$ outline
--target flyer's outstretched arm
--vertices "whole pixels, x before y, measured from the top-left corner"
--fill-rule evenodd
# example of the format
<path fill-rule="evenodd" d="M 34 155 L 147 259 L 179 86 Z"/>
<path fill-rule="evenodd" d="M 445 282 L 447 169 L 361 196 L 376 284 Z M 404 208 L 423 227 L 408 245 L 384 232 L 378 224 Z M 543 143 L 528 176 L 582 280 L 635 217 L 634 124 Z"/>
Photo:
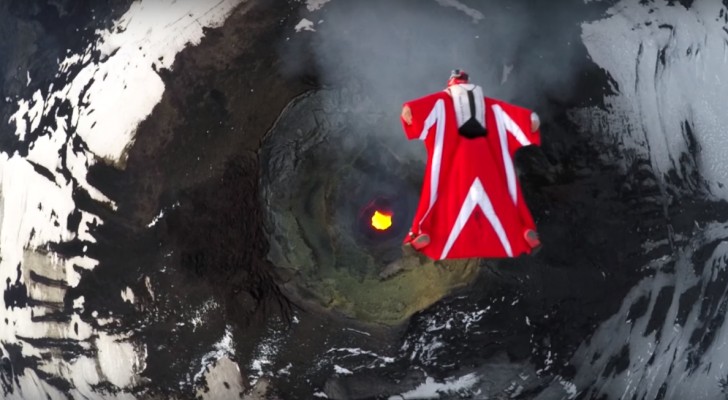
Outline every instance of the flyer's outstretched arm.
<path fill-rule="evenodd" d="M 524 227 L 524 238 L 532 248 L 540 246 L 540 241 L 536 232 L 536 224 L 527 206 L 520 186 L 517 182 L 513 160 L 516 151 L 523 147 L 533 145 L 540 146 L 541 142 L 540 127 L 540 119 L 536 113 L 528 109 L 499 100 L 486 97 L 486 106 L 492 117 L 487 120 L 495 127 L 494 131 L 499 133 L 502 152 L 509 193 L 515 204 Z"/>
<path fill-rule="evenodd" d="M 443 116 L 444 108 L 441 97 L 437 95 L 428 95 L 403 104 L 401 115 L 402 126 L 409 140 L 417 139 L 422 140 L 430 153 L 439 151 L 427 144 L 432 144 L 438 131 L 444 129 L 444 123 Z M 433 162 L 433 154 L 428 154 L 428 163 L 421 192 L 420 201 L 411 226 L 409 234 L 404 239 L 404 244 L 411 244 L 418 249 L 430 244 L 430 238 L 428 234 L 422 232 L 425 217 L 436 203 L 439 183 L 439 172 L 433 172 L 431 167 Z M 439 161 L 434 162 L 439 165 Z"/>

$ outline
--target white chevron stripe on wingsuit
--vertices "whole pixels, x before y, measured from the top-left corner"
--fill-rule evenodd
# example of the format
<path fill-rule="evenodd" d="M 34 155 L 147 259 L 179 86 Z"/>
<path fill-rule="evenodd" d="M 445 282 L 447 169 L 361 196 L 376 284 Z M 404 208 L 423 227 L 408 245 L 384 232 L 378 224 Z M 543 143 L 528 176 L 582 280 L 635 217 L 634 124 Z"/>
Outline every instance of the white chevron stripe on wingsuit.
<path fill-rule="evenodd" d="M 496 122 L 498 134 L 505 171 L 508 190 L 514 205 L 517 203 L 516 183 L 514 165 L 508 148 L 507 135 L 507 130 L 504 115 L 505 113 L 501 107 L 497 104 L 492 106 Z"/>
<path fill-rule="evenodd" d="M 428 210 L 423 215 L 419 223 L 420 226 L 431 211 L 437 198 L 439 186 L 439 177 L 441 169 L 442 157 L 444 143 L 445 125 L 445 108 L 443 99 L 438 99 L 427 118 L 422 132 L 419 139 L 424 141 L 428 136 L 430 128 L 435 124 L 435 141 L 430 169 L 430 191 L 429 196 L 430 198 Z"/>
<path fill-rule="evenodd" d="M 511 117 L 501 108 L 502 112 L 502 117 L 504 121 L 506 130 L 523 146 L 527 146 L 531 144 L 529 140 L 523 132 L 519 125 L 515 123 Z"/>
<path fill-rule="evenodd" d="M 506 176 L 508 190 L 514 205 L 517 203 L 517 185 L 513 161 L 508 148 L 507 135 L 509 132 L 523 147 L 531 144 L 521 129 L 503 109 L 497 104 L 492 106 L 496 122 Z"/>
<path fill-rule="evenodd" d="M 479 178 L 476 177 L 471 186 L 460 210 L 457 218 L 451 230 L 444 248 L 440 257 L 440 259 L 446 258 L 455 242 L 459 237 L 466 224 L 477 206 L 480 207 L 496 233 L 506 253 L 509 257 L 513 256 L 511 246 L 505 231 Z"/>

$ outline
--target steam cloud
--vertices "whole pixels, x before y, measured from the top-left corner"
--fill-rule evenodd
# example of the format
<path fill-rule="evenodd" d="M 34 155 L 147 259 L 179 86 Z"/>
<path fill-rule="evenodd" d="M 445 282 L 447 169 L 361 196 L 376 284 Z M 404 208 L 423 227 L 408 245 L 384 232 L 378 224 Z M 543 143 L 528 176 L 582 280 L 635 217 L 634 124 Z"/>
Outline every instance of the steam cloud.
<path fill-rule="evenodd" d="M 578 1 L 569 6 L 554 3 L 537 5 L 530 1 L 382 0 L 359 1 L 333 0 L 317 12 L 305 12 L 302 16 L 314 22 L 315 32 L 297 33 L 291 42 L 298 44 L 287 48 L 288 68 L 312 62 L 301 55 L 312 58 L 318 76 L 322 83 L 337 87 L 354 87 L 353 92 L 373 105 L 371 112 L 381 114 L 380 131 L 372 133 L 398 137 L 393 143 L 405 142 L 399 126 L 399 113 L 402 102 L 444 89 L 450 70 L 462 67 L 469 72 L 473 82 L 482 85 L 486 95 L 517 103 L 535 109 L 543 117 L 549 114 L 546 105 L 546 98 L 567 99 L 572 93 L 578 73 L 587 62 L 584 49 L 579 40 L 580 26 L 576 21 L 583 21 L 596 8 L 603 9 L 605 5 L 586 5 Z"/>

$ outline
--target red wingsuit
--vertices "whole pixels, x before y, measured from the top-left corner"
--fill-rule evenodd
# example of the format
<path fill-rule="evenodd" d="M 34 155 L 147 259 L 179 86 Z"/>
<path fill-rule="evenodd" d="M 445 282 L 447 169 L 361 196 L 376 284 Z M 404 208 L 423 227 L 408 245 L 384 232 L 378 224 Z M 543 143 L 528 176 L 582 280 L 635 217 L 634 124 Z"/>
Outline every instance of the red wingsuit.
<path fill-rule="evenodd" d="M 485 100 L 469 107 L 473 117 L 485 123 L 486 136 L 471 138 L 460 135 L 459 128 L 462 124 L 462 101 L 458 107 L 452 88 L 404 103 L 411 109 L 411 125 L 402 120 L 407 138 L 423 140 L 429 154 L 419 205 L 410 231 L 415 235 L 426 233 L 431 237 L 430 243 L 419 251 L 433 259 L 486 258 L 515 257 L 524 253 L 530 253 L 532 249 L 524 237 L 526 230 L 535 230 L 536 226 L 524 200 L 513 162 L 514 153 L 523 146 L 540 144 L 540 130 L 532 131 L 532 118 L 538 118 L 530 110 L 491 98 L 483 97 L 480 87 L 472 85 L 461 85 L 472 93 Z"/>

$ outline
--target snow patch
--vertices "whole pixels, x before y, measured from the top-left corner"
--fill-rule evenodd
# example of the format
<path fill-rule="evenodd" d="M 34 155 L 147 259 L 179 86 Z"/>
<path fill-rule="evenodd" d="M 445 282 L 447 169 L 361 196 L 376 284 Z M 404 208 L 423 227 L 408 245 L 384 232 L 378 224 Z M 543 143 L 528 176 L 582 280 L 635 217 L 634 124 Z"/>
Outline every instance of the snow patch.
<path fill-rule="evenodd" d="M 459 391 L 468 390 L 479 382 L 479 378 L 473 373 L 457 378 L 453 378 L 447 379 L 442 382 L 437 382 L 433 377 L 427 377 L 424 383 L 423 383 L 416 388 L 410 391 L 389 397 L 389 400 L 406 399 L 440 399 L 442 395 L 458 393 Z"/>
<path fill-rule="evenodd" d="M 327 353 L 337 353 L 342 354 L 343 357 L 361 356 L 365 356 L 373 358 L 381 362 L 379 366 L 395 362 L 394 358 L 385 356 L 381 356 L 373 352 L 365 350 L 358 348 L 334 348 L 327 351 Z"/>
<path fill-rule="evenodd" d="M 164 217 L 166 213 L 166 209 L 161 209 L 158 215 L 153 218 L 151 222 L 147 225 L 147 228 L 150 228 L 156 226 L 159 221 Z M 170 208 L 172 210 L 176 209 L 179 205 L 179 202 L 174 203 Z"/>
<path fill-rule="evenodd" d="M 207 384 L 207 391 L 201 388 L 197 390 L 197 397 L 206 400 L 213 400 L 231 398 L 238 398 L 240 393 L 245 392 L 245 387 L 243 383 L 238 364 L 234 362 L 228 357 L 222 357 L 211 365 L 205 374 L 205 380 Z"/>
<path fill-rule="evenodd" d="M 81 311 L 83 308 L 85 300 L 84 296 L 81 296 L 73 300 L 73 307 L 76 311 L 77 310 Z"/>
<path fill-rule="evenodd" d="M 120 341 L 107 335 L 100 335 L 96 342 L 96 346 L 98 350 L 98 360 L 101 371 L 109 382 L 120 388 L 124 388 L 130 386 L 136 379 L 138 373 L 144 369 L 144 361 L 137 357 L 143 352 L 138 352 L 132 344 L 128 342 Z"/>
<path fill-rule="evenodd" d="M 292 363 L 290 363 L 285 366 L 287 367 L 282 368 L 277 371 L 277 375 L 290 375 L 290 370 L 292 367 L 293 366 Z"/>
<path fill-rule="evenodd" d="M 199 382 L 202 377 L 210 370 L 212 366 L 224 357 L 235 357 L 232 329 L 230 326 L 226 326 L 225 332 L 220 340 L 214 345 L 212 350 L 203 356 L 201 360 L 202 368 L 193 376 L 193 382 Z"/>
<path fill-rule="evenodd" d="M 274 374 L 274 370 L 272 369 L 275 358 L 284 339 L 283 333 L 270 327 L 268 334 L 258 345 L 254 353 L 254 357 L 249 366 L 249 373 L 248 378 L 253 386 L 259 379 L 265 375 L 270 375 Z"/>
<path fill-rule="evenodd" d="M 207 315 L 211 312 L 215 310 L 219 309 L 219 304 L 215 302 L 211 297 L 200 307 L 196 310 L 190 321 L 193 326 L 193 331 L 199 327 L 204 325 L 204 320 Z"/>
<path fill-rule="evenodd" d="M 306 0 L 306 5 L 307 9 L 309 12 L 313 12 L 322 8 L 325 4 L 329 2 L 331 0 Z"/>
<path fill-rule="evenodd" d="M 134 302 L 134 294 L 130 287 L 126 287 L 126 289 L 121 292 L 121 296 L 124 301 L 133 304 Z"/>
<path fill-rule="evenodd" d="M 294 28 L 296 32 L 307 31 L 315 32 L 314 23 L 311 21 L 305 18 L 303 18 Z"/>
<path fill-rule="evenodd" d="M 352 375 L 353 373 L 353 372 L 349 370 L 338 365 L 334 365 L 334 372 L 339 375 Z"/>

